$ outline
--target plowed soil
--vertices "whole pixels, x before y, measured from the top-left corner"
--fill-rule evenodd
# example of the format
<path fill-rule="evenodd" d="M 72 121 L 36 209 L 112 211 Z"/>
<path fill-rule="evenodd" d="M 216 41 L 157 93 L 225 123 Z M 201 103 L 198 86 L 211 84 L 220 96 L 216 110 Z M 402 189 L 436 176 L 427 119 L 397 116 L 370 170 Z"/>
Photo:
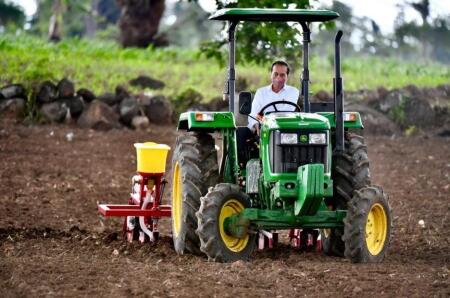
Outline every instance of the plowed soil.
<path fill-rule="evenodd" d="M 130 189 L 130 178 L 135 170 L 135 154 L 133 143 L 151 140 L 173 146 L 176 135 L 175 127 L 152 127 L 151 131 L 141 132 L 124 129 L 105 132 L 84 130 L 68 125 L 27 127 L 1 118 L 0 129 L 0 297 L 73 296 L 141 296 L 164 297 L 169 296 L 270 297 L 325 296 L 450 297 L 450 139 L 421 136 L 394 138 L 366 136 L 371 162 L 372 180 L 389 194 L 394 218 L 394 226 L 390 249 L 384 262 L 380 264 L 351 264 L 347 259 L 324 256 L 321 252 L 299 252 L 289 247 L 285 240 L 277 249 L 255 252 L 251 261 L 228 264 L 211 263 L 205 258 L 191 255 L 179 256 L 173 250 L 170 233 L 170 219 L 161 223 L 162 239 L 155 245 L 125 242 L 120 238 L 121 219 L 103 219 L 96 210 L 98 202 L 127 203 Z M 419 220 L 424 220 L 424 227 L 418 224 Z M 73 132 L 73 140 L 66 136 Z"/>

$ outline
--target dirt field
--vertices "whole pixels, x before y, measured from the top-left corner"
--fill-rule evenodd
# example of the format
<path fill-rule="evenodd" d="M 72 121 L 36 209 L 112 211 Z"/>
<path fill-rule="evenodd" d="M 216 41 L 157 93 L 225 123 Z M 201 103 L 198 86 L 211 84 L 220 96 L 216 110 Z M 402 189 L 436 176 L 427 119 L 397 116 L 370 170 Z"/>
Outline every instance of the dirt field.
<path fill-rule="evenodd" d="M 155 246 L 125 243 L 120 239 L 121 221 L 113 219 L 102 220 L 97 211 L 97 202 L 126 203 L 130 187 L 130 178 L 135 170 L 134 142 L 151 140 L 172 145 L 175 139 L 174 127 L 155 127 L 149 132 L 137 132 L 125 129 L 106 132 L 91 131 L 63 125 L 27 127 L 2 119 L 0 125 L 0 297 L 73 296 L 141 296 L 164 297 L 169 296 L 270 297 L 327 296 L 450 297 L 450 139 L 418 137 L 405 138 L 367 137 L 373 182 L 384 187 L 389 196 L 394 216 L 393 236 L 388 256 L 382 264 L 354 265 L 345 259 L 328 257 L 316 252 L 300 253 L 285 245 L 271 251 L 255 252 L 252 261 L 227 264 L 210 263 L 205 258 L 194 256 L 179 256 L 173 251 L 169 230 L 169 219 L 161 224 L 162 240 Z M 67 140 L 66 135 L 71 132 L 75 135 L 72 141 Z M 424 229 L 417 224 L 420 219 L 425 221 Z"/>

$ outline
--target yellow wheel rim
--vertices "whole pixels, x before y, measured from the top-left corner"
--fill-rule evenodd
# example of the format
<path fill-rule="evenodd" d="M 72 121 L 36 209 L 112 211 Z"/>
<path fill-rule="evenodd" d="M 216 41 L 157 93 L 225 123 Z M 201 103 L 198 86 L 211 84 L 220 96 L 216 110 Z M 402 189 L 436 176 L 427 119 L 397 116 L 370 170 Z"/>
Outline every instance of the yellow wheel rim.
<path fill-rule="evenodd" d="M 181 228 L 182 218 L 182 187 L 181 170 L 178 162 L 176 162 L 173 172 L 172 191 L 172 208 L 173 228 L 174 236 L 178 236 L 180 232 Z"/>
<path fill-rule="evenodd" d="M 230 199 L 223 205 L 220 211 L 219 220 L 219 225 L 220 235 L 223 241 L 227 248 L 234 252 L 240 252 L 246 248 L 249 240 L 249 235 L 246 235 L 245 238 L 238 238 L 230 235 L 225 232 L 224 227 L 224 223 L 225 219 L 233 215 L 241 212 L 244 208 L 243 204 L 235 199 Z"/>
<path fill-rule="evenodd" d="M 367 247 L 369 251 L 372 255 L 378 255 L 382 251 L 386 239 L 387 231 L 387 218 L 386 213 L 382 205 L 377 203 L 372 206 L 368 215 L 366 224 L 365 233 Z"/>

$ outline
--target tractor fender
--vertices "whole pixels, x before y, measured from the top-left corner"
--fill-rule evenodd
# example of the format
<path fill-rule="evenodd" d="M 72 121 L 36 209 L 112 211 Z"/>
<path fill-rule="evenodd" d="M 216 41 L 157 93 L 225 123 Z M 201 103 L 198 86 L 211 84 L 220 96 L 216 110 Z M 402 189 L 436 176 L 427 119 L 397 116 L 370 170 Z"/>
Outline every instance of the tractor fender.
<path fill-rule="evenodd" d="M 180 114 L 177 130 L 198 131 L 213 131 L 228 128 L 236 128 L 234 116 L 232 112 L 213 112 L 195 111 L 191 111 Z"/>

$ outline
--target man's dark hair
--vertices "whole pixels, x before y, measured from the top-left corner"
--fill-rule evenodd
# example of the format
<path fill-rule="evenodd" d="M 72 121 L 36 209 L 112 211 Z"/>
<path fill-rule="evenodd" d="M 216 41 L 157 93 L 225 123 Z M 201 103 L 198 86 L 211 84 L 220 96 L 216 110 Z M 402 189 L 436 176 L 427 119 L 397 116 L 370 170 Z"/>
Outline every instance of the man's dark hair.
<path fill-rule="evenodd" d="M 273 71 L 273 67 L 276 65 L 280 65 L 288 67 L 287 68 L 287 73 L 289 76 L 290 68 L 287 62 L 280 60 L 278 60 L 274 62 L 271 67 L 271 72 Z"/>

